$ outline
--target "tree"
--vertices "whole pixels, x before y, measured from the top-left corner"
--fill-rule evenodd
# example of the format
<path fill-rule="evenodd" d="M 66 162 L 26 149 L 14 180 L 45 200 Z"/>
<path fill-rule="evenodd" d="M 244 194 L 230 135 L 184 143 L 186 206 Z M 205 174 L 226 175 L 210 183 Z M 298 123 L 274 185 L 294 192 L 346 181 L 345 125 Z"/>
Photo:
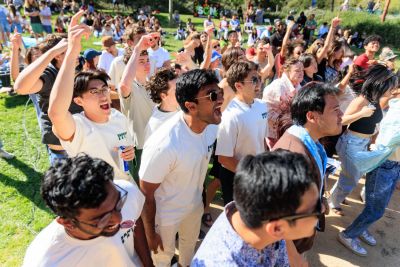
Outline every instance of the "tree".
<path fill-rule="evenodd" d="M 385 18 L 387 14 L 390 4 L 391 1 L 390 0 L 386 0 L 383 12 L 381 16 L 381 22 L 383 23 L 385 20 Z"/>

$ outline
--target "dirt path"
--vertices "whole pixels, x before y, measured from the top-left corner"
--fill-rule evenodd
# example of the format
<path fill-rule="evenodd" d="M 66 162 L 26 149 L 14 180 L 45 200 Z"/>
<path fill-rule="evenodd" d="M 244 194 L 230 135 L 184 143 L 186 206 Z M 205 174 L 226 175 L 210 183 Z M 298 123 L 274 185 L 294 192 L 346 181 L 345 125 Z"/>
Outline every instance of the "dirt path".
<path fill-rule="evenodd" d="M 373 247 L 363 244 L 363 246 L 368 250 L 368 257 L 361 257 L 354 254 L 338 242 L 336 238 L 339 231 L 343 229 L 349 225 L 363 209 L 363 205 L 359 198 L 359 193 L 364 183 L 363 178 L 355 191 L 347 198 L 349 205 L 342 207 L 346 215 L 342 217 L 331 214 L 327 216 L 325 233 L 318 234 L 313 249 L 307 254 L 307 258 L 311 266 L 348 267 L 352 266 L 373 267 L 395 267 L 400 266 L 400 190 L 395 191 L 384 216 L 370 228 L 370 232 L 373 234 L 377 241 L 377 246 Z M 212 205 L 212 214 L 213 218 L 217 218 L 218 214 L 222 211 L 222 203 L 216 203 Z M 328 178 L 328 187 L 330 189 L 339 176 L 335 175 Z M 207 231 L 207 228 L 203 227 L 203 230 Z"/>

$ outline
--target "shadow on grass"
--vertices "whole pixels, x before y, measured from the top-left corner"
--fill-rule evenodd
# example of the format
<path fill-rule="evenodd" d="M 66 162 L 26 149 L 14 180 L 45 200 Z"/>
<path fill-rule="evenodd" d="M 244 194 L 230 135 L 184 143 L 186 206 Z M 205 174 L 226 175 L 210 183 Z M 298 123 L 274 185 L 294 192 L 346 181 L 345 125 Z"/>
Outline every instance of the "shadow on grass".
<path fill-rule="evenodd" d="M 44 211 L 50 213 L 49 209 L 46 206 L 41 197 L 40 192 L 40 186 L 43 174 L 36 171 L 31 167 L 17 158 L 14 158 L 10 160 L 6 160 L 7 163 L 16 169 L 20 170 L 26 177 L 26 181 L 18 180 L 3 174 L 4 173 L 0 173 L 0 182 L 7 186 L 14 187 L 19 193 L 27 198 L 32 202 L 39 208 Z"/>
<path fill-rule="evenodd" d="M 5 106 L 7 109 L 10 108 L 14 108 L 20 106 L 24 106 L 28 100 L 29 97 L 26 95 L 15 95 L 17 96 L 10 97 L 6 97 L 5 100 Z"/>

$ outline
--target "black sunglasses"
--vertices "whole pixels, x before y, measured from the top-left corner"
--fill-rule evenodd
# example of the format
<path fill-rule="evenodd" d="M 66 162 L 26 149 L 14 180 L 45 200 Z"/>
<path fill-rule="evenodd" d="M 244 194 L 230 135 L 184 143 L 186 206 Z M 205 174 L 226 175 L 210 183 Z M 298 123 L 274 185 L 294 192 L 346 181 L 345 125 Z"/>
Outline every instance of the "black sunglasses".
<path fill-rule="evenodd" d="M 195 99 L 207 98 L 213 102 L 217 101 L 218 97 L 219 96 L 223 97 L 224 93 L 222 89 L 217 89 L 219 90 L 214 90 L 210 92 L 206 95 L 201 97 L 196 97 Z"/>
<path fill-rule="evenodd" d="M 310 213 L 302 213 L 288 216 L 280 217 L 263 221 L 261 222 L 264 223 L 268 223 L 268 222 L 280 220 L 293 221 L 305 218 L 312 217 L 317 217 L 317 218 L 322 215 L 322 205 L 321 200 L 318 200 L 317 203 L 316 207 L 314 212 Z"/>

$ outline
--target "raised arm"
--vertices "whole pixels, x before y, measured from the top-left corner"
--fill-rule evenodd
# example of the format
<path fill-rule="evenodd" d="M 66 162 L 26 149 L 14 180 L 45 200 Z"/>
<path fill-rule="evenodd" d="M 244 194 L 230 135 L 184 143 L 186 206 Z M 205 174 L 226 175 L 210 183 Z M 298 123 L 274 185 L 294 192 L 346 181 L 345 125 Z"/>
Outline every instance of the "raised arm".
<path fill-rule="evenodd" d="M 14 87 L 15 91 L 19 94 L 25 95 L 39 92 L 43 86 L 43 82 L 40 77 L 50 62 L 57 56 L 65 52 L 68 44 L 66 39 L 62 40 L 55 46 L 49 50 L 28 66 L 21 72 L 15 82 Z"/>
<path fill-rule="evenodd" d="M 271 77 L 273 74 L 272 70 L 274 66 L 274 57 L 272 51 L 272 47 L 269 45 L 271 44 L 268 44 L 264 45 L 264 48 L 267 52 L 268 62 L 266 66 L 262 69 L 260 71 L 260 75 L 263 82 L 269 77 Z"/>
<path fill-rule="evenodd" d="M 11 79 L 15 82 L 19 74 L 19 56 L 20 48 L 23 44 L 22 41 L 22 37 L 20 33 L 14 32 L 10 38 L 11 43 L 12 45 L 11 50 L 11 58 L 10 69 Z"/>
<path fill-rule="evenodd" d="M 287 45 L 289 44 L 290 38 L 291 33 L 293 28 L 295 24 L 293 21 L 289 21 L 285 35 L 283 39 L 280 54 L 282 58 L 284 58 L 287 50 Z"/>
<path fill-rule="evenodd" d="M 350 64 L 347 73 L 343 79 L 342 79 L 338 85 L 339 91 L 340 89 L 340 94 L 343 94 L 345 91 L 346 87 L 348 84 L 351 77 L 354 72 L 354 64 Z"/>
<path fill-rule="evenodd" d="M 136 66 L 138 65 L 140 53 L 143 50 L 147 50 L 155 41 L 153 34 L 150 34 L 142 36 L 140 40 L 134 48 L 133 51 L 132 55 L 129 60 L 124 70 L 119 87 L 119 88 L 123 97 L 127 97 L 130 95 L 131 91 L 131 86 L 134 80 L 136 73 Z"/>
<path fill-rule="evenodd" d="M 337 17 L 336 17 L 332 19 L 331 25 L 326 39 L 322 48 L 318 53 L 317 51 L 317 63 L 319 64 L 322 60 L 322 59 L 326 57 L 330 46 L 331 46 L 332 42 L 333 41 L 337 26 L 339 25 L 341 20 Z"/>
<path fill-rule="evenodd" d="M 63 140 L 72 140 L 75 133 L 76 126 L 71 113 L 68 111 L 73 97 L 73 93 L 75 70 L 76 60 L 81 52 L 81 38 L 83 34 L 90 35 L 90 28 L 85 24 L 78 25 L 78 21 L 84 12 L 81 11 L 73 16 L 68 32 L 68 48 L 63 62 L 52 89 L 50 96 L 49 107 L 48 114 L 53 124 L 53 130 L 58 137 Z"/>
<path fill-rule="evenodd" d="M 375 109 L 376 108 L 370 107 L 367 106 L 368 102 L 364 97 L 360 96 L 356 98 L 355 98 L 349 105 L 344 114 L 342 118 L 342 124 L 344 125 L 348 125 L 364 117 L 369 117 L 374 113 Z"/>
<path fill-rule="evenodd" d="M 212 48 L 211 44 L 213 32 L 214 30 L 214 26 L 210 26 L 206 28 L 207 36 L 207 41 L 205 49 L 204 58 L 204 59 L 200 66 L 200 69 L 208 69 L 211 63 L 212 52 Z"/>

